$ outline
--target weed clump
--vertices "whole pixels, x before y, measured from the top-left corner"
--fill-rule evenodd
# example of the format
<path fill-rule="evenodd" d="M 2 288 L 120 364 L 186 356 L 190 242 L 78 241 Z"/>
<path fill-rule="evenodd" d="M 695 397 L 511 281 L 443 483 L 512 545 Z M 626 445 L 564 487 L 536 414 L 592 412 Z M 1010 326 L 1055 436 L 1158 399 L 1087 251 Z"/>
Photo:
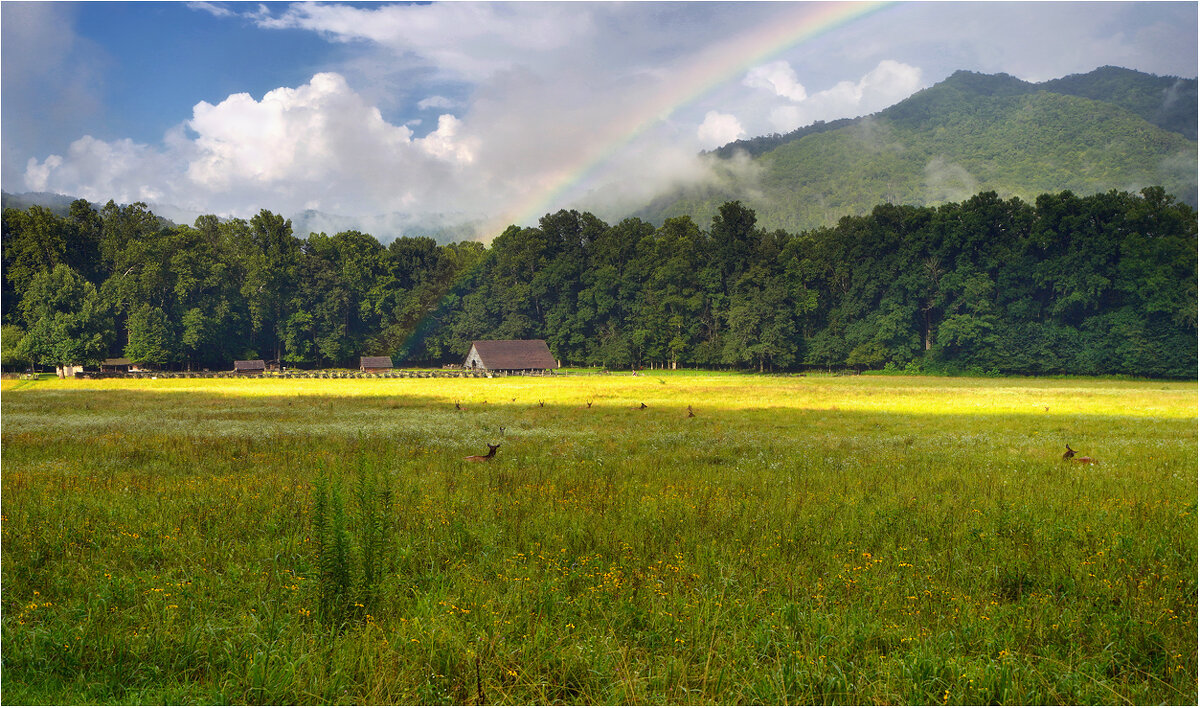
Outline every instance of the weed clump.
<path fill-rule="evenodd" d="M 393 569 L 394 527 L 392 521 L 393 493 L 388 481 L 369 460 L 360 455 L 349 491 L 350 506 L 348 510 L 346 484 L 342 477 L 322 465 L 314 484 L 310 526 L 317 573 L 316 589 L 320 621 L 337 630 L 349 623 L 379 614 L 383 580 Z"/>

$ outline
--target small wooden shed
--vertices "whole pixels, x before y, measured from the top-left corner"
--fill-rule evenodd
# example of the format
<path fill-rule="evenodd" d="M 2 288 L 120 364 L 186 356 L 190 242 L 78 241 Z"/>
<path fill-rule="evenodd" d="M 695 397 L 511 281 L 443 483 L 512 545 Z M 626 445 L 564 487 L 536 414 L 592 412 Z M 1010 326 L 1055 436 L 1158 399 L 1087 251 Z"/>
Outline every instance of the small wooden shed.
<path fill-rule="evenodd" d="M 493 340 L 473 341 L 471 348 L 463 364 L 464 368 L 496 372 L 546 372 L 558 368 L 558 364 L 544 340 Z"/>
<path fill-rule="evenodd" d="M 103 361 L 100 366 L 100 371 L 104 373 L 126 373 L 130 371 L 132 363 L 130 359 L 126 358 L 108 358 Z"/>
<path fill-rule="evenodd" d="M 382 372 L 389 371 L 394 367 L 390 356 L 372 356 L 370 357 L 360 357 L 360 371 L 367 373 Z"/>
<path fill-rule="evenodd" d="M 264 360 L 236 360 L 234 363 L 234 373 L 241 374 L 260 374 L 265 373 L 266 365 Z"/>

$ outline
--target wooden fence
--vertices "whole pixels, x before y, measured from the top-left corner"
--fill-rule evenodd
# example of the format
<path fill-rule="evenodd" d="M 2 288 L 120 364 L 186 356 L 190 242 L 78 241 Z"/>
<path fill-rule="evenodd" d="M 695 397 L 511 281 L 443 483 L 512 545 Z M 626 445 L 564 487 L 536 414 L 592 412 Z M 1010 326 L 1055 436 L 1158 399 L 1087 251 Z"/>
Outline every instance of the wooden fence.
<path fill-rule="evenodd" d="M 413 378 L 486 378 L 512 376 L 540 376 L 563 375 L 550 372 L 486 372 L 467 370 L 397 370 L 384 372 L 336 371 L 297 371 L 271 372 L 248 374 L 229 371 L 213 372 L 140 372 L 136 373 L 116 372 L 76 372 L 75 379 L 153 379 L 208 378 L 311 379 L 390 379 Z"/>

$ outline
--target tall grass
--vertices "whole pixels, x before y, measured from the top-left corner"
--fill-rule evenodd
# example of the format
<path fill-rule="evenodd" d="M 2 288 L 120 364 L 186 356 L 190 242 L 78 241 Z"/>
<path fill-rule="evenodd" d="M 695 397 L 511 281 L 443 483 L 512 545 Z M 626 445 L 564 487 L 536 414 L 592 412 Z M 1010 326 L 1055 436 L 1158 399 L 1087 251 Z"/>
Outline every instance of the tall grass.
<path fill-rule="evenodd" d="M 595 376 L 549 379 L 329 381 L 212 380 L 43 382 L 3 390 L 3 689 L 8 703 L 1139 703 L 1196 703 L 1196 384 L 1103 381 L 704 376 L 651 371 L 643 376 Z M 1060 460 L 1067 443 L 1101 463 L 1083 467 Z M 491 442 L 502 446 L 491 463 L 464 463 Z"/>

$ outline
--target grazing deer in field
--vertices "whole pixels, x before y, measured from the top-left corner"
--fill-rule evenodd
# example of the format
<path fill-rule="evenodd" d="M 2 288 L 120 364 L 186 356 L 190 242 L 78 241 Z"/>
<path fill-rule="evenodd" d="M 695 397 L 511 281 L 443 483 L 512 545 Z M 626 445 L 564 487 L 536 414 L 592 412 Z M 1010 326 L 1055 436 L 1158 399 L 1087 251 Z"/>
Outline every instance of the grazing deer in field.
<path fill-rule="evenodd" d="M 489 451 L 486 455 L 474 455 L 465 457 L 464 460 L 468 462 L 484 462 L 488 461 L 494 457 L 498 448 L 500 447 L 500 444 L 493 445 L 491 444 L 487 444 Z"/>
<path fill-rule="evenodd" d="M 1070 448 L 1069 443 L 1066 446 L 1066 451 L 1063 455 L 1063 460 L 1067 460 L 1083 464 L 1096 464 L 1099 462 L 1091 457 L 1085 456 L 1075 457 L 1076 451 Z"/>

